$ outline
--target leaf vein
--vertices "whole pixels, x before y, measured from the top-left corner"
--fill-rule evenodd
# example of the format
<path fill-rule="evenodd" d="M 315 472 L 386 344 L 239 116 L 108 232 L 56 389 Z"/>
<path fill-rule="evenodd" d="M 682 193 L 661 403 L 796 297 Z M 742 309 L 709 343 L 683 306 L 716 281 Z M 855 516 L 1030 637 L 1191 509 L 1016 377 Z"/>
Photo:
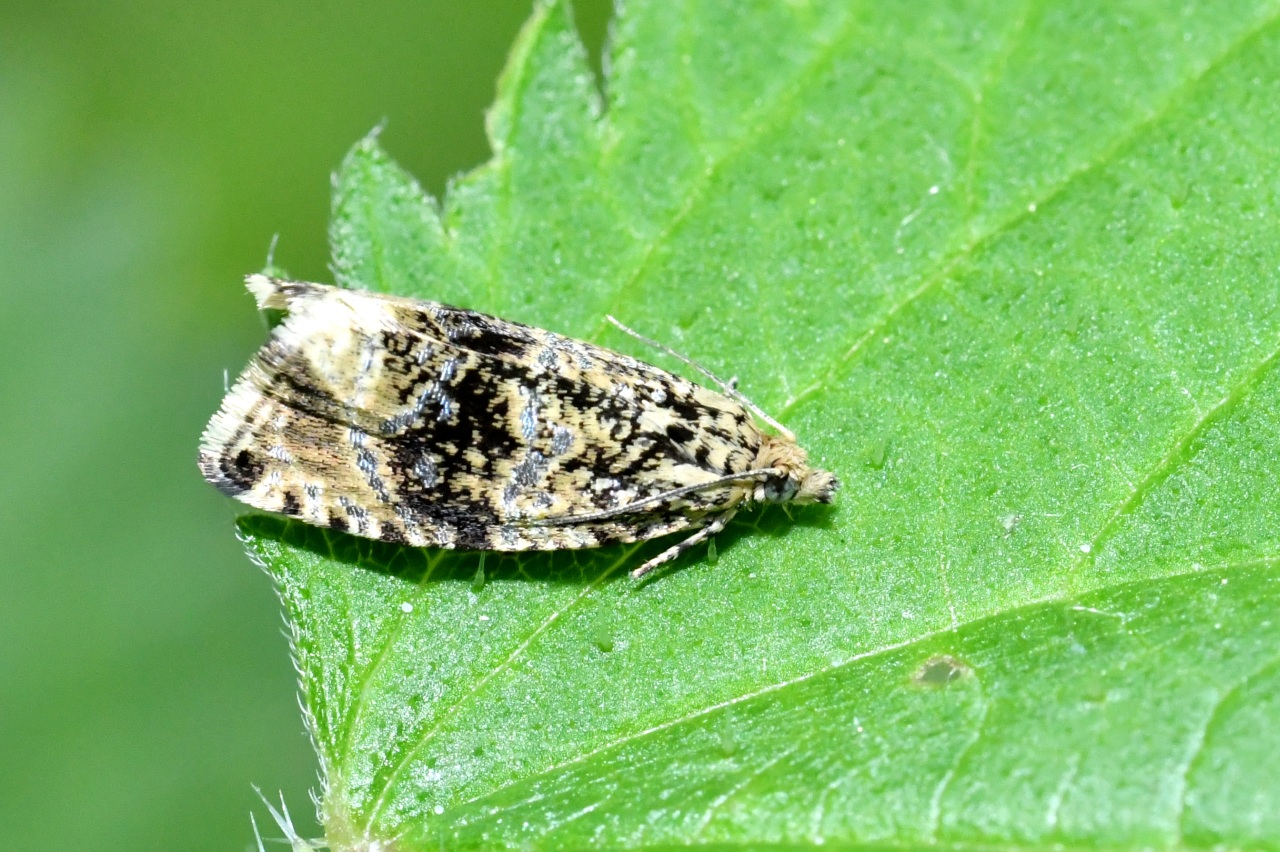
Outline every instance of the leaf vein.
<path fill-rule="evenodd" d="M 847 15 L 844 24 L 835 34 L 795 76 L 789 84 L 782 86 L 776 96 L 760 111 L 757 119 L 747 122 L 750 130 L 720 154 L 712 156 L 690 185 L 683 200 L 665 224 L 640 251 L 631 271 L 615 290 L 611 302 L 612 307 L 605 315 L 618 313 L 619 299 L 642 279 L 660 248 L 668 243 L 705 198 L 714 178 L 727 163 L 753 149 L 790 112 L 785 108 L 794 104 L 794 95 L 805 87 L 811 78 L 838 53 L 855 31 L 853 15 Z M 597 340 L 609 324 L 602 319 L 588 339 Z"/>
<path fill-rule="evenodd" d="M 354 732 L 362 718 L 375 677 L 385 664 L 399 638 L 405 624 L 410 618 L 410 614 L 402 612 L 388 632 L 374 659 L 365 667 L 351 692 L 355 693 L 355 700 L 348 712 L 349 719 L 342 741 L 335 750 L 338 763 L 344 763 L 350 758 Z M 434 552 L 410 599 L 416 603 L 423 597 L 427 583 L 447 552 L 441 549 Z"/>
<path fill-rule="evenodd" d="M 1085 561 L 1095 561 L 1100 548 L 1116 534 L 1125 520 L 1151 494 L 1179 468 L 1198 454 L 1194 447 L 1195 442 L 1220 422 L 1224 421 L 1251 395 L 1251 391 L 1261 383 L 1280 357 L 1280 345 L 1276 346 L 1236 383 L 1217 404 L 1198 418 L 1142 478 L 1124 499 L 1120 501 L 1068 567 L 1069 575 L 1075 581 Z"/>
<path fill-rule="evenodd" d="M 1004 45 L 999 54 L 985 72 L 976 89 L 971 92 L 973 107 L 965 173 L 966 215 L 968 238 L 973 239 L 976 201 L 975 186 L 977 181 L 978 163 L 983 153 L 985 138 L 983 133 L 986 110 L 986 93 L 1001 79 L 1007 68 L 1008 61 L 1022 44 L 1025 38 L 1026 27 L 1036 0 L 1027 0 L 1006 33 Z"/>
<path fill-rule="evenodd" d="M 1212 730 L 1222 710 L 1240 691 L 1269 670 L 1280 668 L 1280 654 L 1268 659 L 1256 669 L 1231 685 L 1217 697 L 1196 736 L 1192 737 L 1189 744 L 1191 746 L 1185 759 L 1179 767 L 1174 780 L 1177 786 L 1177 831 L 1173 842 L 1180 845 L 1185 844 L 1185 822 L 1187 811 L 1187 798 L 1191 773 L 1209 741 Z"/>
<path fill-rule="evenodd" d="M 957 753 L 951 765 L 939 780 L 930 798 L 928 838 L 932 842 L 937 842 L 942 820 L 942 800 L 953 781 L 975 746 L 979 743 L 985 730 L 985 726 L 993 700 L 986 695 L 985 688 L 978 679 L 980 709 L 979 714 L 971 736 L 962 748 Z"/>
<path fill-rule="evenodd" d="M 890 325 L 921 298 L 935 290 L 962 261 L 970 258 L 981 248 L 1010 232 L 1036 214 L 1032 208 L 1039 211 L 1061 195 L 1079 179 L 1113 162 L 1122 151 L 1184 101 L 1210 73 L 1235 56 L 1247 44 L 1280 20 L 1280 9 L 1247 30 L 1202 68 L 1170 91 L 1158 106 L 1119 134 L 1095 159 L 1071 169 L 1058 181 L 1048 186 L 1042 194 L 1027 206 L 1020 206 L 1016 212 L 997 223 L 989 230 L 965 244 L 923 276 L 919 285 L 889 308 L 878 321 L 874 322 L 828 365 L 826 372 L 783 405 L 777 416 L 781 419 L 801 402 L 824 389 L 837 379 L 868 343 L 883 335 Z"/>
<path fill-rule="evenodd" d="M 691 836 L 693 838 L 700 837 L 709 826 L 718 811 L 726 804 L 779 763 L 788 758 L 798 750 L 800 744 L 796 744 L 765 762 L 749 773 L 740 781 L 732 786 L 711 802 Z"/>
<path fill-rule="evenodd" d="M 620 747 L 666 731 L 707 715 L 780 691 L 852 665 L 954 632 L 953 626 L 948 625 L 913 637 L 865 651 L 787 680 L 767 685 L 724 700 L 695 709 L 678 717 L 655 724 L 638 731 L 617 736 L 583 753 L 551 765 L 540 771 L 497 785 L 492 789 L 463 801 L 461 805 L 473 804 L 531 778 L 548 775 L 585 762 L 597 756 Z M 1254 559 L 1209 565 L 1194 564 L 1186 570 L 1168 573 L 1161 580 L 1195 577 L 1218 572 L 1266 566 L 1280 566 L 1280 553 L 1262 556 Z M 1000 612 L 973 618 L 961 624 L 961 629 L 992 617 L 1031 609 L 1050 604 L 1067 604 L 1081 596 L 1056 594 L 1032 601 Z M 1102 590 L 1146 583 L 1148 579 L 1105 585 L 1088 591 L 1092 594 Z"/>
<path fill-rule="evenodd" d="M 377 820 L 388 804 L 396 782 L 411 763 L 443 729 L 446 722 L 475 697 L 488 682 L 505 670 L 538 638 L 552 627 L 562 616 L 589 596 L 627 561 L 634 548 L 629 548 L 615 562 L 588 584 L 568 603 L 550 613 L 523 641 L 495 666 L 475 682 L 468 691 L 439 713 L 436 723 L 416 739 L 396 762 L 371 810 L 365 826 L 366 835 L 371 833 Z"/>

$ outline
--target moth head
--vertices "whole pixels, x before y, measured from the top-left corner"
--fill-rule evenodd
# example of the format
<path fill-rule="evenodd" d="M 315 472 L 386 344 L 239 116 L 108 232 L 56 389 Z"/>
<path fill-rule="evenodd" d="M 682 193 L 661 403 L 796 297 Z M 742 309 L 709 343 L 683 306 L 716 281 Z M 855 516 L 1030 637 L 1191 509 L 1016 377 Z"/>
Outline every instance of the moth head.
<path fill-rule="evenodd" d="M 811 468 L 806 468 L 803 476 L 800 480 L 796 493 L 793 499 L 795 503 L 817 503 L 828 504 L 833 501 L 835 493 L 839 486 L 838 478 L 829 471 Z"/>
<path fill-rule="evenodd" d="M 767 436 L 757 459 L 758 467 L 770 469 L 773 473 L 760 481 L 755 490 L 754 499 L 760 502 L 831 503 L 839 484 L 837 478 L 831 472 L 810 467 L 807 460 L 807 453 L 791 440 L 780 436 Z"/>

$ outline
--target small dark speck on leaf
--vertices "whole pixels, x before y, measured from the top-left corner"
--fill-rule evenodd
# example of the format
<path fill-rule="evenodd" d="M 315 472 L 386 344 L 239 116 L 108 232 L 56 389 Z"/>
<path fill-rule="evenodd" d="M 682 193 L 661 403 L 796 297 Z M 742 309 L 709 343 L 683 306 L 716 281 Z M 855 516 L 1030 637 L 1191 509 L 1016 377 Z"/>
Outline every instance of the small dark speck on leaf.
<path fill-rule="evenodd" d="M 930 658 L 921 665 L 912 676 L 912 682 L 917 686 L 927 688 L 942 688 L 955 681 L 968 677 L 973 674 L 973 670 L 967 663 L 951 655 L 939 654 Z"/>

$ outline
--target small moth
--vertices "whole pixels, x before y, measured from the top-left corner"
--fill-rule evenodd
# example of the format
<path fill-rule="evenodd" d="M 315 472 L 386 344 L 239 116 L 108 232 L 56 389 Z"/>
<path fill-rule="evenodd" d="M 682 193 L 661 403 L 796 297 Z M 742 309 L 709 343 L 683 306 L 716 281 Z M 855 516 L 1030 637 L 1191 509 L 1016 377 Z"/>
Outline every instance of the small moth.
<path fill-rule="evenodd" d="M 839 484 L 832 473 L 810 467 L 794 437 L 724 382 L 718 392 L 611 350 L 550 332 L 443 304 L 253 275 L 245 282 L 261 308 L 283 310 L 287 315 L 232 387 L 201 437 L 198 464 L 205 478 L 223 492 L 252 506 L 366 537 L 416 546 L 501 551 L 572 549 L 639 541 L 693 529 L 693 533 L 631 573 L 638 578 L 723 529 L 740 509 L 754 503 L 830 503 Z M 780 433 L 764 432 L 749 411 Z"/>

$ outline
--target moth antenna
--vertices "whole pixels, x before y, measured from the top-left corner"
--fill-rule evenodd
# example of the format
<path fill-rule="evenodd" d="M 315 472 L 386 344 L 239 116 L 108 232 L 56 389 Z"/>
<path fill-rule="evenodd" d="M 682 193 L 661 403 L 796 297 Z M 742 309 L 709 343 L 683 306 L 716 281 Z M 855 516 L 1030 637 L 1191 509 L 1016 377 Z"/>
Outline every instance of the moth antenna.
<path fill-rule="evenodd" d="M 272 237 L 268 249 L 266 263 L 266 268 L 269 270 L 275 270 L 274 258 L 274 254 L 278 244 L 280 234 L 277 231 Z"/>
<path fill-rule="evenodd" d="M 530 522 L 537 526 L 555 526 L 602 520 L 635 512 L 651 505 L 664 502 L 691 493 L 722 485 L 765 476 L 781 474 L 777 469 L 770 468 L 746 471 L 720 477 L 711 481 L 684 486 L 644 498 L 625 505 L 595 513 L 570 515 L 553 518 L 540 519 Z"/>
<path fill-rule="evenodd" d="M 721 388 L 725 394 L 746 407 L 789 440 L 795 441 L 795 434 L 778 422 L 743 394 L 736 389 L 736 377 L 728 383 L 695 361 L 663 344 L 643 335 L 627 326 L 612 315 L 606 315 L 606 319 L 620 330 L 648 345 L 682 362 L 701 373 Z"/>

